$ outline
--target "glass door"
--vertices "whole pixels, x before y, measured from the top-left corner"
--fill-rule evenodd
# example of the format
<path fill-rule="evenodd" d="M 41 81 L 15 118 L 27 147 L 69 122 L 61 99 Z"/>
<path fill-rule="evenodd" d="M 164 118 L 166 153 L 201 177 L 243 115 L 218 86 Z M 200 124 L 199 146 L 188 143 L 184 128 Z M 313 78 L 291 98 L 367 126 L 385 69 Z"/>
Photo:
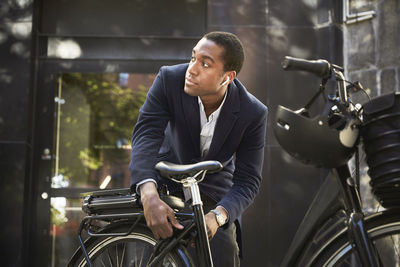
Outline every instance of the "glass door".
<path fill-rule="evenodd" d="M 146 97 L 147 92 L 155 77 L 155 73 L 64 73 L 57 77 L 58 81 L 54 99 L 55 105 L 53 135 L 54 139 L 53 146 L 51 188 L 49 197 L 50 201 L 50 227 L 49 232 L 51 247 L 51 266 L 66 266 L 70 257 L 78 246 L 77 231 L 80 221 L 84 215 L 81 210 L 80 192 L 114 188 L 127 188 L 130 183 L 129 166 L 131 143 L 131 135 L 141 107 Z"/>

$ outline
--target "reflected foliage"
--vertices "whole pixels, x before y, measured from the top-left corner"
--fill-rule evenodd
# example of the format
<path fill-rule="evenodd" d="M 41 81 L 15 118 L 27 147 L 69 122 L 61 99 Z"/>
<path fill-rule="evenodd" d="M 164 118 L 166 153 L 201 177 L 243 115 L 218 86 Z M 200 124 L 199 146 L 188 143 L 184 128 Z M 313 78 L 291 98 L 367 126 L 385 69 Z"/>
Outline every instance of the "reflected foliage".
<path fill-rule="evenodd" d="M 62 225 L 68 220 L 64 217 L 66 216 L 62 213 L 56 208 L 52 206 L 51 207 L 51 223 L 60 226 L 58 225 Z"/>
<path fill-rule="evenodd" d="M 130 137 L 141 107 L 145 100 L 150 83 L 154 79 L 154 75 L 117 74 L 75 73 L 62 74 L 62 84 L 59 97 L 60 112 L 56 120 L 60 120 L 60 126 L 57 130 L 60 136 L 59 141 L 59 168 L 55 172 L 63 175 L 65 179 L 69 181 L 69 186 L 84 186 L 91 185 L 98 186 L 113 165 L 119 165 L 129 162 Z"/>

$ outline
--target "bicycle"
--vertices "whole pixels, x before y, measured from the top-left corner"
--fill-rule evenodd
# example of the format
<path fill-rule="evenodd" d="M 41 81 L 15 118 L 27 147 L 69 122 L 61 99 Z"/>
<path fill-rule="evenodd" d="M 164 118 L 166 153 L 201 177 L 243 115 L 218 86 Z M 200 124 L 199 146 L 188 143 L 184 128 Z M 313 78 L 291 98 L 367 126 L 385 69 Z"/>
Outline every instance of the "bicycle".
<path fill-rule="evenodd" d="M 357 157 L 357 146 L 359 139 L 359 129 L 365 129 L 367 122 L 374 126 L 374 120 L 391 118 L 385 114 L 374 117 L 368 122 L 363 118 L 362 107 L 349 102 L 342 68 L 325 61 L 310 61 L 287 58 L 283 66 L 287 69 L 309 71 L 323 78 L 318 91 L 304 108 L 295 112 L 283 107 L 278 108 L 275 130 L 278 140 L 284 149 L 300 160 L 327 168 L 332 168 L 334 175 L 326 179 L 299 228 L 284 260 L 281 266 L 393 266 L 399 259 L 400 218 L 399 197 L 391 195 L 398 181 L 390 175 L 397 175 L 400 170 L 389 168 L 389 178 L 377 171 L 379 164 L 370 168 L 377 173 L 374 185 L 375 193 L 380 196 L 382 205 L 386 206 L 387 210 L 368 215 L 363 213 L 358 188 L 359 170 L 353 178 L 346 163 L 354 153 Z M 83 201 L 83 210 L 89 215 L 81 221 L 78 236 L 81 245 L 70 260 L 69 266 L 115 266 L 159 266 L 193 266 L 193 262 L 186 248 L 194 239 L 201 266 L 213 266 L 204 224 L 204 216 L 197 184 L 197 176 L 203 178 L 206 172 L 218 171 L 222 166 L 217 162 L 201 162 L 196 164 L 179 166 L 161 162 L 156 167 L 164 177 L 171 178 L 188 186 L 193 189 L 192 213 L 183 212 L 185 205 L 183 200 L 163 192 L 161 198 L 176 211 L 176 216 L 186 227 L 181 231 L 176 230 L 170 239 L 156 241 L 146 226 L 140 201 L 137 195 L 128 189 L 110 190 L 89 193 Z M 294 139 L 292 133 L 302 119 L 312 128 L 328 125 L 323 132 L 312 137 L 320 137 L 319 144 L 326 144 L 333 140 L 333 145 L 327 147 L 328 153 L 319 154 L 311 150 L 309 145 Z M 330 92 L 323 115 L 310 119 L 307 111 L 319 94 L 323 93 L 327 82 L 333 74 L 338 86 L 334 92 Z M 90 236 L 83 242 L 82 235 L 84 229 Z M 379 153 L 370 153 L 372 164 Z M 359 84 L 351 83 L 350 88 L 360 88 Z M 398 163 L 399 159 L 393 156 L 391 162 Z M 389 254 L 386 250 L 386 240 L 390 245 Z M 342 132 L 345 136 L 345 141 L 339 139 Z M 368 138 L 369 131 L 365 130 L 364 137 Z"/>
<path fill-rule="evenodd" d="M 130 192 L 130 188 L 98 191 L 83 194 L 84 198 L 82 206 L 83 211 L 88 214 L 81 222 L 78 232 L 78 237 L 80 245 L 70 260 L 68 266 L 146 266 L 150 267 L 161 266 L 179 267 L 184 266 L 194 266 L 194 262 L 186 248 L 195 244 L 198 262 L 200 266 L 209 267 L 213 266 L 209 243 L 207 235 L 204 217 L 203 206 L 198 184 L 202 181 L 207 173 L 219 172 L 222 168 L 222 164 L 217 161 L 205 161 L 187 165 L 179 165 L 167 162 L 159 162 L 155 167 L 163 177 L 182 184 L 188 191 L 191 200 L 190 205 L 182 199 L 169 194 L 165 188 L 160 192 L 161 199 L 174 209 L 176 218 L 184 225 L 184 230 L 175 229 L 172 237 L 162 240 L 156 240 L 147 226 L 144 217 L 143 208 L 140 202 L 140 197 L 135 193 Z M 84 242 L 82 234 L 85 230 L 88 237 Z"/>
<path fill-rule="evenodd" d="M 282 64 L 283 69 L 310 72 L 322 78 L 319 90 L 304 107 L 296 111 L 291 110 L 282 106 L 278 106 L 274 128 L 274 132 L 279 144 L 291 155 L 305 163 L 332 170 L 332 175 L 327 177 L 309 208 L 280 266 L 400 266 L 400 134 L 400 94 L 396 93 L 378 97 L 362 105 L 352 103 L 348 95 L 350 89 L 362 90 L 361 84 L 346 81 L 343 74 L 344 69 L 325 60 L 308 60 L 286 57 Z M 386 210 L 369 214 L 363 213 L 359 187 L 360 172 L 359 167 L 359 144 L 363 145 L 367 159 L 373 192 Z M 326 91 L 326 83 L 333 79 L 336 85 L 327 92 L 324 109 L 314 117 L 310 116 L 309 109 L 319 95 Z M 351 173 L 347 162 L 355 155 L 356 164 L 354 177 Z"/>

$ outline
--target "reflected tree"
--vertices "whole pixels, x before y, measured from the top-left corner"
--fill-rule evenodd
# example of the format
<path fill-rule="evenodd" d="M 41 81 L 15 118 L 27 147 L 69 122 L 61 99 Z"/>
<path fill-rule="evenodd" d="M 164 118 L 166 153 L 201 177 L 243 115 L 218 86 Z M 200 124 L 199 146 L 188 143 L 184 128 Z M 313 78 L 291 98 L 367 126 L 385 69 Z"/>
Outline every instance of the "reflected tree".
<path fill-rule="evenodd" d="M 154 78 L 153 74 L 139 75 L 129 75 L 127 81 L 121 81 L 123 75 L 115 73 L 107 74 L 87 73 L 70 73 L 62 75 L 62 92 L 60 96 L 65 103 L 61 106 L 61 110 L 59 114 L 60 126 L 57 130 L 60 134 L 59 143 L 59 166 L 58 173 L 70 182 L 70 186 L 85 186 L 89 175 L 89 184 L 98 186 L 99 178 L 96 174 L 102 168 L 108 168 L 112 165 L 129 160 L 129 153 L 126 153 L 130 147 L 130 139 L 133 127 L 136 123 L 140 108 L 144 103 L 150 83 Z"/>

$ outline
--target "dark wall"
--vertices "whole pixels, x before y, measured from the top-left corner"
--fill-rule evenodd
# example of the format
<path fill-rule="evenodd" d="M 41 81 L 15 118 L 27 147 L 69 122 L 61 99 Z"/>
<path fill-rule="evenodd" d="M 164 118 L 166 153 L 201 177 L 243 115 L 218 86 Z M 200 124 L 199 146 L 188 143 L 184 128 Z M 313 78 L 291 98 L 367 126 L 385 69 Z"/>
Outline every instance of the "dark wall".
<path fill-rule="evenodd" d="M 30 82 L 31 74 L 30 62 L 31 40 L 32 10 L 32 1 L 0 1 L 0 204 L 0 235 L 2 239 L 1 245 L 2 255 L 2 266 L 20 266 L 22 262 L 23 233 L 24 199 L 26 168 L 26 157 L 32 147 L 28 140 L 30 124 L 28 119 Z"/>
<path fill-rule="evenodd" d="M 293 109 L 303 107 L 317 90 L 320 81 L 311 75 L 302 73 L 286 73 L 281 70 L 280 63 L 285 55 L 311 59 L 324 58 L 340 65 L 342 64 L 342 32 L 335 23 L 340 15 L 335 11 L 341 9 L 333 6 L 333 1 L 255 1 L 250 5 L 245 0 L 210 0 L 209 5 L 209 29 L 235 32 L 244 43 L 246 55 L 245 65 L 239 77 L 249 90 L 269 107 L 269 119 L 265 160 L 261 190 L 253 205 L 245 212 L 243 219 L 244 259 L 241 266 L 278 266 L 288 248 L 298 226 L 315 194 L 326 175 L 326 171 L 304 165 L 296 161 L 283 151 L 277 143 L 273 134 L 273 121 L 278 103 Z"/>
<path fill-rule="evenodd" d="M 185 60 L 198 38 L 207 31 L 222 30 L 236 33 L 245 44 L 246 62 L 239 77 L 249 90 L 269 107 L 270 113 L 263 174 L 264 179 L 259 196 L 243 216 L 244 258 L 242 266 L 278 266 L 312 198 L 325 176 L 325 172 L 304 165 L 295 161 L 280 148 L 273 135 L 272 125 L 276 107 L 280 103 L 294 109 L 305 104 L 318 87 L 319 81 L 310 75 L 295 73 L 284 73 L 280 68 L 280 62 L 285 55 L 308 58 L 325 58 L 342 65 L 342 33 L 336 25 L 335 1 L 307 1 L 269 0 L 259 1 L 233 0 L 186 1 L 183 9 L 177 0 L 164 9 L 157 9 L 157 15 L 148 5 L 149 1 L 138 1 L 144 5 L 134 6 L 126 1 L 120 0 L 112 3 L 97 5 L 97 1 L 87 1 L 82 5 L 81 1 L 35 1 L 34 36 L 31 35 L 33 4 L 29 1 L 0 1 L 0 176 L 1 214 L 7 214 L 7 221 L 1 220 L 2 245 L 7 242 L 5 266 L 21 266 L 24 256 L 28 263 L 27 256 L 37 244 L 28 242 L 34 236 L 36 216 L 36 204 L 39 186 L 44 180 L 36 166 L 40 162 L 41 142 L 46 142 L 45 136 L 41 136 L 46 125 L 35 128 L 32 121 L 44 112 L 41 96 L 49 97 L 43 86 L 50 74 L 59 71 L 127 71 L 141 68 L 154 68 L 153 62 L 168 64 Z M 81 48 L 82 56 L 78 60 L 62 59 L 48 44 L 71 38 Z M 136 30 L 132 21 L 126 19 L 133 13 L 132 20 L 147 13 L 150 21 L 136 20 L 141 26 L 147 25 L 149 29 Z M 197 10 L 189 11 L 197 6 L 204 6 L 202 19 Z M 182 11 L 188 10 L 185 18 L 178 19 Z M 23 250 L 24 244 L 32 244 L 29 251 Z M 160 5 L 166 1 L 154 1 Z M 46 253 L 38 249 L 38 253 Z"/>

